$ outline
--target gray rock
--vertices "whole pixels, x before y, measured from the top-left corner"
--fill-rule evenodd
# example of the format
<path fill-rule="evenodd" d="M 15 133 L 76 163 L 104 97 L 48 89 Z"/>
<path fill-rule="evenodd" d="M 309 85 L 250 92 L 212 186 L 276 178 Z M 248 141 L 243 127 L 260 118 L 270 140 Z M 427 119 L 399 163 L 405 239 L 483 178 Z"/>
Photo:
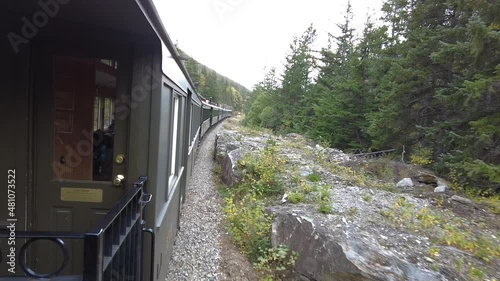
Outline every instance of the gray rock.
<path fill-rule="evenodd" d="M 300 176 L 305 177 L 307 177 L 313 173 L 312 169 L 308 166 L 303 166 L 302 168 L 301 166 L 299 170 Z"/>
<path fill-rule="evenodd" d="M 238 168 L 238 161 L 244 157 L 244 151 L 241 147 L 237 149 L 229 152 L 223 160 L 221 166 L 221 178 L 222 182 L 229 186 L 233 186 L 241 180 L 241 172 Z"/>
<path fill-rule="evenodd" d="M 448 187 L 444 185 L 438 185 L 434 190 L 435 193 L 443 193 L 447 191 Z"/>
<path fill-rule="evenodd" d="M 217 163 L 221 164 L 224 158 L 226 157 L 227 153 L 238 148 L 239 148 L 238 142 L 236 140 L 236 135 L 234 132 L 226 131 L 222 133 L 218 133 L 216 136 L 215 142 L 214 159 Z"/>
<path fill-rule="evenodd" d="M 290 133 L 285 136 L 288 138 L 295 139 L 302 138 L 302 136 L 298 134 L 294 133 Z"/>
<path fill-rule="evenodd" d="M 236 142 L 230 142 L 226 144 L 226 151 L 229 152 L 237 149 L 240 148 L 240 144 Z"/>
<path fill-rule="evenodd" d="M 433 175 L 427 174 L 421 174 L 417 176 L 416 175 L 415 179 L 417 182 L 422 183 L 427 185 L 436 186 L 438 185 L 438 178 Z"/>
<path fill-rule="evenodd" d="M 329 227 L 324 225 L 316 219 L 306 215 L 299 215 L 289 210 L 274 207 L 269 210 L 274 214 L 271 242 L 274 247 L 283 244 L 299 254 L 294 268 L 297 273 L 312 280 L 329 280 L 334 281 L 347 280 L 354 281 L 377 280 L 406 280 L 425 281 L 442 280 L 442 276 L 438 273 L 423 269 L 400 258 L 394 253 L 383 248 L 376 240 L 364 238 L 364 234 L 357 230 L 350 230 L 350 227 Z"/>
<path fill-rule="evenodd" d="M 216 163 L 221 164 L 223 159 L 226 157 L 227 153 L 227 151 L 225 145 L 217 145 L 216 143 L 215 147 L 214 156 L 214 161 L 215 159 Z"/>
<path fill-rule="evenodd" d="M 330 162 L 337 162 L 337 163 L 349 161 L 351 160 L 350 156 L 344 153 L 340 150 L 333 148 L 326 148 L 323 150 L 319 152 L 322 153 L 326 153 Z"/>
<path fill-rule="evenodd" d="M 321 152 L 322 152 L 326 149 L 325 148 L 318 144 L 316 144 L 315 147 L 315 149 Z"/>
<path fill-rule="evenodd" d="M 450 188 L 449 189 L 447 182 L 442 179 L 438 179 L 438 185 L 434 190 L 434 192 L 445 192 L 449 190 Z"/>
<path fill-rule="evenodd" d="M 455 201 L 463 204 L 475 206 L 475 204 L 471 200 L 457 195 L 453 195 L 451 198 L 452 201 Z"/>
<path fill-rule="evenodd" d="M 396 187 L 404 189 L 412 188 L 414 185 L 413 181 L 409 178 L 404 178 L 396 184 Z"/>
<path fill-rule="evenodd" d="M 448 186 L 444 181 L 440 180 L 438 180 L 438 185 L 434 190 L 434 192 L 439 193 L 444 193 L 444 192 L 448 191 L 449 187 Z"/>

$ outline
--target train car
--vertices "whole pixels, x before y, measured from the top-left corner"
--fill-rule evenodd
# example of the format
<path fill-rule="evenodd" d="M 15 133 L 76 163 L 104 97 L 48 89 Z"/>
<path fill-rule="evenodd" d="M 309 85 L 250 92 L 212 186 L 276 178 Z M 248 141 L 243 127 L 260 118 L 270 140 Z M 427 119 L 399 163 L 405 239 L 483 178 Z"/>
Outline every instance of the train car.
<path fill-rule="evenodd" d="M 0 280 L 165 280 L 174 241 L 179 225 L 179 217 L 200 139 L 211 127 L 232 114 L 230 110 L 214 105 L 198 94 L 163 24 L 152 0 L 21 0 L 3 2 L 0 19 L 1 41 L 2 116 L 1 165 L 7 181 L 0 195 Z"/>

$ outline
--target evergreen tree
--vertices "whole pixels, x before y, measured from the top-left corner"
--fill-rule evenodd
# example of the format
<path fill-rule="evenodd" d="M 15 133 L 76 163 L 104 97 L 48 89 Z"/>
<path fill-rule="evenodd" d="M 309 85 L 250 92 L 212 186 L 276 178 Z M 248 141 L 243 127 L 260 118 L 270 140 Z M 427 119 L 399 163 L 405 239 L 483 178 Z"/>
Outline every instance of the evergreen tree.
<path fill-rule="evenodd" d="M 291 131 L 302 132 L 307 118 L 304 114 L 307 110 L 306 97 L 309 93 L 310 87 L 312 83 L 311 73 L 315 64 L 314 58 L 312 54 L 311 45 L 316 38 L 316 31 L 312 25 L 303 33 L 302 37 L 295 37 L 290 47 L 290 52 L 286 59 L 285 69 L 282 78 L 282 84 L 279 92 L 280 102 L 277 106 L 277 110 L 281 120 L 282 126 L 281 131 Z"/>
<path fill-rule="evenodd" d="M 337 25 L 341 32 L 339 36 L 330 36 L 329 46 L 319 52 L 319 73 L 316 81 L 310 81 L 315 64 L 310 46 L 317 34 L 311 26 L 301 37 L 293 38 L 280 86 L 274 72 L 267 74 L 265 80 L 257 85 L 246 107 L 247 116 L 245 120 L 248 124 L 270 128 L 276 131 L 306 132 L 310 136 L 338 148 L 356 150 L 393 148 L 400 149 L 403 145 L 411 155 L 425 157 L 440 174 L 459 184 L 484 190 L 500 190 L 500 51 L 500 5 L 495 1 L 473 0 L 386 0 L 383 7 L 385 25 L 377 27 L 368 19 L 359 42 L 354 39 L 351 23 L 353 16 L 349 2 L 343 23 Z"/>
<path fill-rule="evenodd" d="M 243 121 L 244 125 L 265 127 L 276 131 L 282 127 L 282 125 L 279 113 L 276 108 L 276 106 L 279 102 L 279 98 L 278 91 L 280 90 L 278 86 L 278 81 L 276 77 L 276 71 L 273 67 L 265 76 L 264 80 L 256 85 L 254 89 L 246 103 L 245 118 Z"/>
<path fill-rule="evenodd" d="M 309 135 L 328 143 L 333 146 L 341 148 L 362 148 L 367 146 L 365 132 L 366 123 L 365 116 L 367 108 L 367 99 L 363 90 L 366 77 L 364 72 L 366 66 L 365 62 L 368 58 L 368 48 L 355 48 L 353 35 L 354 30 L 351 26 L 353 15 L 351 6 L 349 1 L 344 18 L 344 23 L 337 25 L 341 32 L 340 36 L 332 37 L 336 43 L 336 50 L 323 49 L 321 53 L 323 66 L 321 68 L 315 90 L 318 94 L 318 103 L 314 106 L 315 116 L 315 127 L 310 130 Z M 365 32 L 373 28 L 370 22 Z"/>

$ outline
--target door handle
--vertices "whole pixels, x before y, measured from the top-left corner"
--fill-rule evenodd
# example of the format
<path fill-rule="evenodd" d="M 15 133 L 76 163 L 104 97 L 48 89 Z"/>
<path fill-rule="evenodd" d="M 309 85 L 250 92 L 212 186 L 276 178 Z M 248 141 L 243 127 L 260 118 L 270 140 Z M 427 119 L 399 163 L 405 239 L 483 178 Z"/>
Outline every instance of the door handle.
<path fill-rule="evenodd" d="M 112 182 L 114 186 L 118 187 L 122 186 L 123 182 L 124 182 L 125 178 L 122 174 L 117 174 L 119 175 L 116 175 Z"/>
<path fill-rule="evenodd" d="M 125 155 L 123 154 L 118 154 L 115 159 L 115 163 L 119 165 L 123 164 L 125 161 Z"/>

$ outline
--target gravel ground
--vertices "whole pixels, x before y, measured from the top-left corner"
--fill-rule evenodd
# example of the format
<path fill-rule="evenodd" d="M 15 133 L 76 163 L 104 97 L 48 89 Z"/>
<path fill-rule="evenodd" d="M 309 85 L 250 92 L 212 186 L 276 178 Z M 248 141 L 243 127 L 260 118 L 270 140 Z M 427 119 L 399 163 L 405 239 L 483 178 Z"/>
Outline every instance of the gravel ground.
<path fill-rule="evenodd" d="M 213 149 L 215 138 L 217 131 L 221 129 L 221 124 L 219 124 L 210 130 L 204 137 L 199 148 L 193 171 L 193 175 L 187 189 L 186 200 L 182 210 L 180 227 L 173 250 L 173 254 L 169 266 L 169 272 L 166 279 L 170 281 L 193 280 L 220 280 L 221 272 L 220 266 L 221 262 L 221 247 L 219 240 L 221 235 L 219 227 L 222 216 L 221 208 L 218 200 L 219 196 L 214 186 L 213 171 L 214 163 L 213 158 Z"/>

